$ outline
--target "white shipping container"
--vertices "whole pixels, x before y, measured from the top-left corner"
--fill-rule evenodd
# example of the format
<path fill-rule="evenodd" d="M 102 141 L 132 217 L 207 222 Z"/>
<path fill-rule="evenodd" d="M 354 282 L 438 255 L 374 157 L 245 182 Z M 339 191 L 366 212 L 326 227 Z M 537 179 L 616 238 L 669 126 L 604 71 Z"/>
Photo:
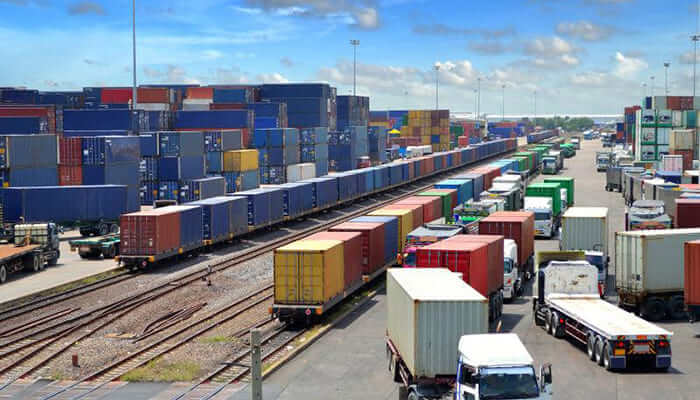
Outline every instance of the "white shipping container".
<path fill-rule="evenodd" d="M 651 110 L 645 109 L 646 110 L 641 110 L 641 123 L 644 124 L 655 124 L 656 122 L 656 112 L 655 110 Z"/>
<path fill-rule="evenodd" d="M 657 133 L 656 140 L 657 144 L 662 145 L 668 145 L 669 143 L 671 128 L 657 128 Z"/>
<path fill-rule="evenodd" d="M 460 336 L 467 334 L 479 334 L 488 332 L 488 300 L 447 269 L 410 269 L 392 268 L 387 271 L 387 334 L 401 355 L 406 365 L 415 379 L 430 378 L 440 375 L 454 375 L 456 370 L 456 357 Z"/>
<path fill-rule="evenodd" d="M 667 107 L 667 97 L 665 96 L 654 96 L 653 101 L 652 108 L 657 109 L 666 109 Z"/>
<path fill-rule="evenodd" d="M 183 105 L 182 109 L 186 111 L 204 111 L 210 109 L 210 103 L 212 103 L 212 99 L 183 99 Z"/>
<path fill-rule="evenodd" d="M 700 239 L 700 229 L 693 229 L 649 230 L 622 232 L 616 232 L 616 255 L 615 259 L 616 279 L 616 287 L 631 293 L 657 293 L 673 291 L 683 291 L 684 285 L 684 242 Z"/>
<path fill-rule="evenodd" d="M 644 127 L 642 128 L 641 129 L 641 141 L 644 143 L 652 143 L 652 144 L 656 143 L 656 128 L 650 127 Z"/>
<path fill-rule="evenodd" d="M 663 155 L 661 162 L 661 171 L 676 171 L 683 172 L 683 160 L 682 156 L 678 155 Z"/>
<path fill-rule="evenodd" d="M 313 178 L 315 177 L 315 164 L 311 163 L 301 163 L 299 164 L 292 164 L 287 167 L 287 182 L 290 183 Z"/>
<path fill-rule="evenodd" d="M 694 146 L 695 134 L 695 129 L 673 129 L 669 138 L 669 146 L 671 150 L 693 150 Z"/>
<path fill-rule="evenodd" d="M 170 111 L 170 104 L 164 103 L 140 103 L 136 104 L 135 109 L 149 111 Z"/>
<path fill-rule="evenodd" d="M 590 250 L 601 251 L 607 255 L 608 253 L 608 227 L 607 222 L 608 208 L 604 207 L 572 207 L 567 210 L 562 218 L 561 245 L 561 250 Z"/>
<path fill-rule="evenodd" d="M 679 110 L 673 110 L 672 113 L 672 125 L 674 128 L 676 127 L 680 128 L 684 126 L 683 117 L 683 112 Z"/>

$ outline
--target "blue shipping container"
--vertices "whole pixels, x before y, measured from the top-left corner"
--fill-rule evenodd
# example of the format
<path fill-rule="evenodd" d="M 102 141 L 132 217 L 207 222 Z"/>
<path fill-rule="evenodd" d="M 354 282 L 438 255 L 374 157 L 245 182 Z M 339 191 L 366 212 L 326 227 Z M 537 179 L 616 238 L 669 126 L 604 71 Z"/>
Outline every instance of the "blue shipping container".
<path fill-rule="evenodd" d="M 235 195 L 245 197 L 247 200 L 247 217 L 248 225 L 253 227 L 266 225 L 270 223 L 271 194 L 269 191 L 261 189 L 253 189 L 255 190 L 244 191 L 236 193 Z M 279 206 L 281 202 L 276 206 L 281 209 Z"/>
<path fill-rule="evenodd" d="M 319 177 L 303 181 L 312 183 L 312 208 L 323 208 L 334 205 L 338 202 L 338 179 L 334 176 L 330 176 L 326 177 Z"/>
<path fill-rule="evenodd" d="M 215 197 L 207 199 L 192 202 L 185 204 L 191 206 L 198 206 L 202 208 L 202 223 L 203 239 L 215 243 L 230 239 L 234 233 L 232 230 L 232 206 L 236 199 L 229 197 Z M 245 208 L 241 213 L 245 216 Z"/>
<path fill-rule="evenodd" d="M 309 182 L 297 182 L 295 183 L 286 183 L 279 186 L 283 193 L 283 213 L 285 217 L 294 218 L 301 215 L 306 212 L 312 210 L 313 206 L 312 192 L 313 188 L 313 184 Z"/>
<path fill-rule="evenodd" d="M 365 222 L 380 223 L 384 224 L 384 230 L 385 236 L 384 240 L 385 244 L 385 262 L 389 262 L 396 259 L 396 255 L 398 251 L 398 218 L 390 216 L 363 216 L 351 220 L 350 222 Z"/>
<path fill-rule="evenodd" d="M 207 111 L 180 111 L 176 112 L 174 124 L 174 129 L 231 129 L 252 128 L 254 115 L 254 111 L 244 110 L 211 110 Z"/>
<path fill-rule="evenodd" d="M 203 133 L 204 151 L 209 152 L 236 150 L 242 149 L 242 130 L 222 130 L 220 131 L 208 131 Z"/>
<path fill-rule="evenodd" d="M 193 249 L 201 246 L 203 242 L 203 209 L 199 206 L 188 206 L 183 205 L 179 206 L 168 206 L 179 211 L 180 219 L 180 247 L 185 250 Z"/>
<path fill-rule="evenodd" d="M 189 156 L 187 157 L 161 157 L 159 160 L 159 180 L 181 180 L 198 179 L 204 177 L 204 156 Z"/>
<path fill-rule="evenodd" d="M 224 196 L 226 192 L 226 180 L 221 176 L 217 177 L 210 177 L 198 179 L 182 181 L 180 185 L 180 201 L 185 202 L 203 200 L 214 197 Z"/>
<path fill-rule="evenodd" d="M 159 140 L 159 155 L 165 157 L 190 156 L 195 156 L 202 155 L 204 151 L 204 136 L 202 132 L 161 132 L 158 134 Z"/>

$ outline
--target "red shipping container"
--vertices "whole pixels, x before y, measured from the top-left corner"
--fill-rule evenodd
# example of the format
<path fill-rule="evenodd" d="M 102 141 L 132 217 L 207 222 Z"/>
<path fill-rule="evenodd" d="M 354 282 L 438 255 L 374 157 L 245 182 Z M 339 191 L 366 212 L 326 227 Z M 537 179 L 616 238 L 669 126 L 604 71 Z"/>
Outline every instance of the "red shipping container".
<path fill-rule="evenodd" d="M 0 117 L 37 117 L 44 118 L 46 121 L 48 129 L 48 133 L 56 133 L 56 119 L 55 106 L 51 105 L 41 106 L 34 106 L 0 105 Z"/>
<path fill-rule="evenodd" d="M 70 166 L 78 166 L 82 165 L 82 139 L 78 137 L 71 137 L 69 138 L 59 137 L 59 152 L 58 159 L 59 165 Z"/>
<path fill-rule="evenodd" d="M 451 238 L 454 241 L 458 241 L 468 243 L 485 243 L 488 247 L 488 260 L 489 265 L 503 264 L 504 260 L 504 237 L 501 235 L 484 235 L 466 234 L 464 235 L 457 235 Z M 491 275 L 489 277 L 490 282 L 501 282 L 499 287 L 503 287 L 503 280 L 504 270 L 492 269 L 494 270 L 489 270 Z"/>
<path fill-rule="evenodd" d="M 344 288 L 347 289 L 361 282 L 363 271 L 362 259 L 356 255 L 363 253 L 362 252 L 363 241 L 361 232 L 330 232 L 327 231 L 314 234 L 303 239 L 304 240 L 338 240 L 344 243 L 343 253 L 344 255 Z"/>
<path fill-rule="evenodd" d="M 132 97 L 132 88 L 103 88 L 101 92 L 101 104 L 127 104 L 131 101 Z"/>
<path fill-rule="evenodd" d="M 429 223 L 443 217 L 441 201 L 439 197 L 427 196 L 411 196 L 411 197 L 401 200 L 395 203 L 397 205 L 406 204 L 421 205 L 423 210 L 423 223 Z"/>
<path fill-rule="evenodd" d="M 693 110 L 694 108 L 694 98 L 691 96 L 680 96 L 680 109 L 683 110 Z"/>
<path fill-rule="evenodd" d="M 667 96 L 667 109 L 676 110 L 681 110 L 681 105 L 680 96 Z"/>
<path fill-rule="evenodd" d="M 458 139 L 458 146 L 461 147 L 467 147 L 469 144 L 469 137 L 465 136 L 460 136 Z"/>
<path fill-rule="evenodd" d="M 700 305 L 700 241 L 689 241 L 684 244 L 684 293 L 685 303 L 688 305 L 696 306 Z"/>
<path fill-rule="evenodd" d="M 438 189 L 434 188 L 428 190 L 432 192 L 442 193 L 446 193 L 450 194 L 452 209 L 454 209 L 458 204 L 458 197 L 457 190 L 455 189 Z"/>
<path fill-rule="evenodd" d="M 681 155 L 683 159 L 683 170 L 691 170 L 692 168 L 693 154 L 693 150 L 671 150 L 670 154 L 675 155 Z"/>
<path fill-rule="evenodd" d="M 170 89 L 166 88 L 137 88 L 137 103 L 158 103 L 171 104 L 171 94 Z"/>
<path fill-rule="evenodd" d="M 121 255 L 140 256 L 155 256 L 176 251 L 180 244 L 180 211 L 164 208 L 125 214 L 120 217 L 120 251 Z"/>
<path fill-rule="evenodd" d="M 210 106 L 210 110 L 240 110 L 245 109 L 246 105 L 245 103 L 211 103 Z"/>
<path fill-rule="evenodd" d="M 676 211 L 675 218 L 675 228 L 700 228 L 700 199 L 688 199 L 680 198 L 675 200 Z"/>
<path fill-rule="evenodd" d="M 247 149 L 249 147 L 250 143 L 250 132 L 248 128 L 243 128 L 241 129 L 242 147 L 243 149 Z"/>
<path fill-rule="evenodd" d="M 369 275 L 384 265 L 384 225 L 381 223 L 367 223 L 347 222 L 330 228 L 329 231 L 334 232 L 360 232 L 362 235 L 362 246 L 361 257 L 363 269 L 363 274 Z"/>
<path fill-rule="evenodd" d="M 700 184 L 680 184 L 679 186 L 682 190 L 693 191 L 700 191 Z"/>
<path fill-rule="evenodd" d="M 82 166 L 63 165 L 59 165 L 58 170 L 59 186 L 74 186 L 83 184 L 82 171 Z"/>
<path fill-rule="evenodd" d="M 423 206 L 419 204 L 402 204 L 395 203 L 381 208 L 383 209 L 396 210 L 402 210 L 407 209 L 412 211 L 413 229 L 420 227 L 424 223 L 423 210 Z"/>
<path fill-rule="evenodd" d="M 188 99 L 213 99 L 213 88 L 209 87 L 191 87 L 187 88 L 186 97 Z"/>
<path fill-rule="evenodd" d="M 534 255 L 534 213 L 530 212 L 505 211 L 501 211 L 492 214 L 483 219 L 479 220 L 479 233 L 487 235 L 501 235 L 516 242 L 518 249 L 518 262 L 521 266 L 526 264 L 530 257 Z"/>
<path fill-rule="evenodd" d="M 488 245 L 484 243 L 464 242 L 450 238 L 416 249 L 416 268 L 447 268 L 451 271 L 461 273 L 463 280 L 481 294 L 488 298 L 490 294 L 497 292 L 503 285 L 503 262 L 502 258 L 496 263 L 489 263 L 488 250 Z M 500 275 L 500 282 L 491 278 Z"/>

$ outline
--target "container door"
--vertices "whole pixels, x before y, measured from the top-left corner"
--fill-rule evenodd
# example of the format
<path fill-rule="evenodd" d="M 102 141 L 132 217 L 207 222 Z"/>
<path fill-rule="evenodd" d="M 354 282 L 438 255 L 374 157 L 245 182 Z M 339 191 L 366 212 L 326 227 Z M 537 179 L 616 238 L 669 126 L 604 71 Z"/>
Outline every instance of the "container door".
<path fill-rule="evenodd" d="M 324 258 L 322 253 L 314 252 L 304 252 L 299 254 L 296 263 L 298 270 L 298 278 L 299 276 L 298 287 L 300 288 L 299 295 L 299 302 L 306 304 L 321 304 L 326 300 L 324 297 Z"/>
<path fill-rule="evenodd" d="M 299 302 L 300 298 L 299 291 L 300 280 L 298 263 L 299 259 L 298 253 L 292 252 L 280 252 L 275 255 L 274 263 L 275 262 L 274 276 L 275 286 L 275 301 L 284 304 L 291 304 Z"/>

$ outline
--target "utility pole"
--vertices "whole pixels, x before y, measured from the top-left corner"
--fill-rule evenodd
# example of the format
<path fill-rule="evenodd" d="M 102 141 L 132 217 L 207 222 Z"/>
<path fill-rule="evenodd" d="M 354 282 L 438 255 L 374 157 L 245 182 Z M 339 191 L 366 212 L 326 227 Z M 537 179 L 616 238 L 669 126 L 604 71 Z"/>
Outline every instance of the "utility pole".
<path fill-rule="evenodd" d="M 360 43 L 360 41 L 358 40 L 352 39 L 354 40 L 350 40 L 350 43 L 353 47 L 353 96 L 356 96 L 356 50 Z"/>
<path fill-rule="evenodd" d="M 475 98 L 474 109 L 474 117 L 475 121 L 478 117 L 477 106 L 477 89 L 473 89 Z"/>
<path fill-rule="evenodd" d="M 251 400 L 262 400 L 262 376 L 261 353 L 261 331 L 258 329 L 253 329 L 250 331 L 251 359 L 251 364 L 250 368 L 251 372 Z"/>
<path fill-rule="evenodd" d="M 440 65 L 435 63 L 434 68 L 436 72 L 436 110 L 440 109 L 439 108 L 439 75 Z"/>
<path fill-rule="evenodd" d="M 478 77 L 477 79 L 478 83 L 478 87 L 477 104 L 477 118 L 481 117 L 480 116 L 480 87 L 481 77 Z"/>
<path fill-rule="evenodd" d="M 654 92 L 655 84 L 654 86 L 655 78 L 656 77 L 652 76 L 650 77 L 651 83 L 651 97 L 654 97 Z"/>
<path fill-rule="evenodd" d="M 502 87 L 502 121 L 505 121 L 505 84 L 503 84 Z"/>
<path fill-rule="evenodd" d="M 138 100 L 137 97 L 137 90 L 136 65 L 136 45 L 135 22 L 135 0 L 132 0 L 132 52 L 133 58 L 132 73 L 133 77 L 132 96 L 132 110 L 135 109 Z"/>
<path fill-rule="evenodd" d="M 534 114 L 535 124 L 536 126 L 537 110 L 537 92 L 535 89 L 534 94 Z"/>
<path fill-rule="evenodd" d="M 668 69 L 670 65 L 670 63 L 668 62 L 664 62 L 665 74 L 665 94 L 667 97 L 669 93 L 668 88 Z"/>
<path fill-rule="evenodd" d="M 694 43 L 694 51 L 693 72 L 693 97 L 697 96 L 696 95 L 696 86 L 697 54 L 697 44 L 700 39 L 700 35 L 696 34 L 691 36 L 691 39 Z"/>

